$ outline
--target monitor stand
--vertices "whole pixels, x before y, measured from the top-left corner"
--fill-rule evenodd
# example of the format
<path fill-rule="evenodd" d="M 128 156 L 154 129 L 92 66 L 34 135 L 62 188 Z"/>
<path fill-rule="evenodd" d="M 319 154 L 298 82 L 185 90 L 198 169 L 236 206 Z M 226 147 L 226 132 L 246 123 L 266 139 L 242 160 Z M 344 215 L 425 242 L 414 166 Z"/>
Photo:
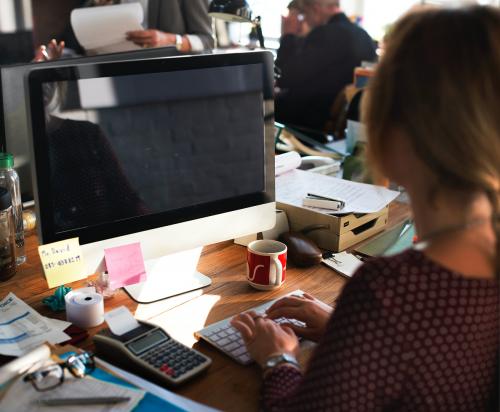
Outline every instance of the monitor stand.
<path fill-rule="evenodd" d="M 125 286 L 124 288 L 131 298 L 138 303 L 150 303 L 206 287 L 211 284 L 211 279 L 197 271 L 196 268 L 201 252 L 202 248 L 195 249 L 176 253 L 159 258 L 145 261 L 145 265 L 147 276 L 147 281 L 133 285 Z"/>

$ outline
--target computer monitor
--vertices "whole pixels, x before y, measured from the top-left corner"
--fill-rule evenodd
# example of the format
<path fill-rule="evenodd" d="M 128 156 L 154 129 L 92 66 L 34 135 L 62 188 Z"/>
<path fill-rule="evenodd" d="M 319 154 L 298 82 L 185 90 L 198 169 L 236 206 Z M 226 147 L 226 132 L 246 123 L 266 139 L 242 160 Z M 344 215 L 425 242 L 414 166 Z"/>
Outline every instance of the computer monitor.
<path fill-rule="evenodd" d="M 89 274 L 102 262 L 104 248 L 140 242 L 148 273 L 148 281 L 126 288 L 130 295 L 139 302 L 153 301 L 206 285 L 210 279 L 168 268 L 170 260 L 161 256 L 273 228 L 275 221 L 273 106 L 273 58 L 270 52 L 246 52 L 230 54 L 179 57 L 129 62 L 77 65 L 31 71 L 29 78 L 34 191 L 40 243 L 47 243 L 79 236 Z"/>
<path fill-rule="evenodd" d="M 13 154 L 14 158 L 15 168 L 20 178 L 21 193 L 23 202 L 33 200 L 33 191 L 31 177 L 29 146 L 29 121 L 27 107 L 27 88 L 26 79 L 30 72 L 35 69 L 99 63 L 104 62 L 116 62 L 130 60 L 140 60 L 176 56 L 180 54 L 175 47 L 164 47 L 162 48 L 153 48 L 135 51 L 107 54 L 103 55 L 66 58 L 43 62 L 8 65 L 0 67 L 0 145 L 2 150 Z"/>

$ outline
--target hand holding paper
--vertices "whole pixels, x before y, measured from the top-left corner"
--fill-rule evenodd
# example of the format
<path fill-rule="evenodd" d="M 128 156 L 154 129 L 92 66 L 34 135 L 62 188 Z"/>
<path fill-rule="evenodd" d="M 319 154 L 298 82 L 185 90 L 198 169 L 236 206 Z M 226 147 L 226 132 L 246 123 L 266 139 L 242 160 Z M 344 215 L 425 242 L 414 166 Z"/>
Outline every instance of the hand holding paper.
<path fill-rule="evenodd" d="M 142 48 L 127 39 L 127 32 L 138 30 L 143 30 L 142 23 L 144 17 L 144 13 L 141 4 L 137 3 L 120 4 L 108 6 L 80 8 L 74 10 L 71 14 L 71 23 L 77 39 L 84 49 L 93 54 L 107 53 L 134 50 Z"/>

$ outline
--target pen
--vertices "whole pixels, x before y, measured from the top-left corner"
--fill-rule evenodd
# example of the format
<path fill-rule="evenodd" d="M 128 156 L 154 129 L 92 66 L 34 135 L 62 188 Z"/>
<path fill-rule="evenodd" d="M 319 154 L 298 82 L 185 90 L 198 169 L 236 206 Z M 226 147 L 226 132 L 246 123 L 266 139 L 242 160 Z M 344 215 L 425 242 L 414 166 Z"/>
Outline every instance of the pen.
<path fill-rule="evenodd" d="M 70 398 L 58 398 L 40 399 L 39 403 L 46 406 L 58 406 L 81 405 L 107 404 L 115 404 L 129 401 L 132 398 L 128 397 L 122 397 L 116 396 L 114 397 L 92 397 Z"/>

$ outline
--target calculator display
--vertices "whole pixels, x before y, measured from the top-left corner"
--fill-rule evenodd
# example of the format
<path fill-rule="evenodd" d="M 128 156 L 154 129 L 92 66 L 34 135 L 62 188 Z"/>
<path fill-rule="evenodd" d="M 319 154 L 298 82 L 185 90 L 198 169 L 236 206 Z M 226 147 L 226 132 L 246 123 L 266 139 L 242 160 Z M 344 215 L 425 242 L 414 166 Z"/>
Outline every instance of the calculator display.
<path fill-rule="evenodd" d="M 168 338 L 166 334 L 160 330 L 157 330 L 152 333 L 144 337 L 127 344 L 127 346 L 133 353 L 137 355 L 145 350 L 150 348 L 163 341 L 167 340 Z"/>

